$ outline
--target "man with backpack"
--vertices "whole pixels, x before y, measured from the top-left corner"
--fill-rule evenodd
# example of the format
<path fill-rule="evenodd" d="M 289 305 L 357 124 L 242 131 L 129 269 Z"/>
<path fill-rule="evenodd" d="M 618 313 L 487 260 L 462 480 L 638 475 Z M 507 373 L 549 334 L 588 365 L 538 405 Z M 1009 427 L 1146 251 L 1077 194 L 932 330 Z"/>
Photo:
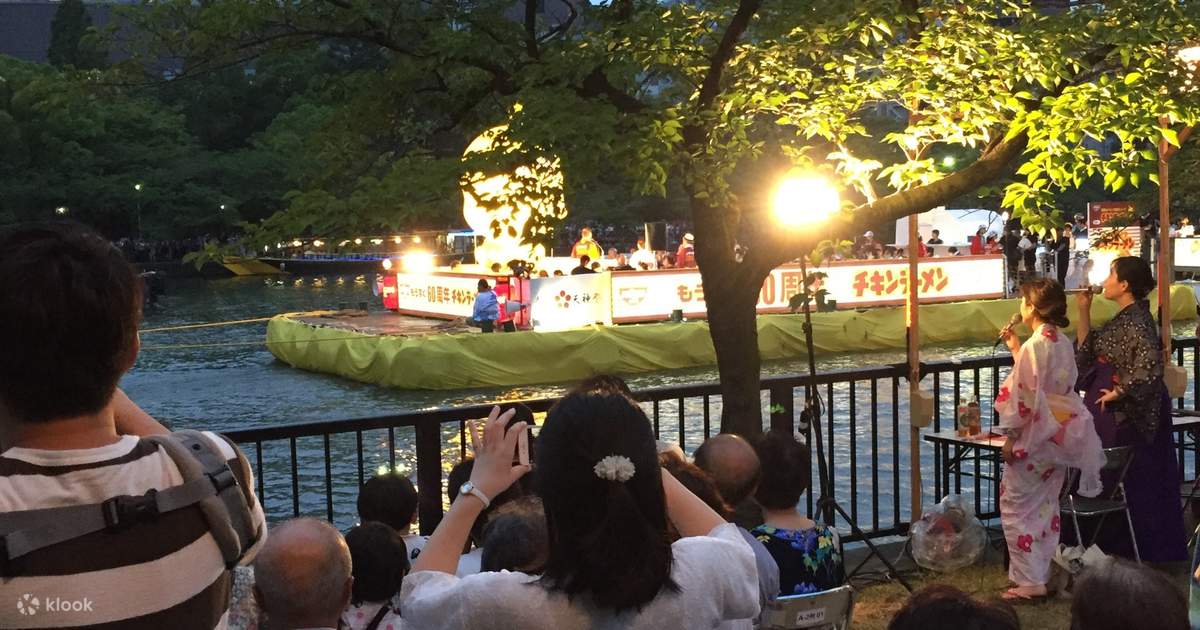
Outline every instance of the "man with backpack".
<path fill-rule="evenodd" d="M 73 223 L 15 227 L 0 232 L 0 328 L 8 336 L 0 369 L 0 495 L 0 627 L 225 628 L 233 567 L 251 561 L 267 531 L 247 460 L 229 440 L 211 433 L 190 431 L 167 433 L 116 389 L 120 377 L 133 366 L 139 348 L 138 329 L 142 299 L 139 279 L 119 251 L 103 238 Z"/>

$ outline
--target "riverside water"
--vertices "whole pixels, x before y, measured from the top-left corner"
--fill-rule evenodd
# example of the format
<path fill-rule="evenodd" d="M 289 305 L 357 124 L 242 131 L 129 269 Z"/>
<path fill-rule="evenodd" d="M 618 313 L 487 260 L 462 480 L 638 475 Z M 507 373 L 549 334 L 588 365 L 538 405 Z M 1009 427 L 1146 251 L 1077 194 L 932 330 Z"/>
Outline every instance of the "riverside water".
<path fill-rule="evenodd" d="M 349 419 L 495 401 L 555 396 L 569 388 L 571 383 L 438 391 L 396 390 L 298 370 L 275 360 L 264 344 L 266 323 L 142 334 L 142 355 L 120 384 L 146 411 L 174 427 L 220 431 L 313 421 Z M 903 515 L 908 511 L 909 466 L 906 385 L 901 380 L 899 400 L 893 401 L 890 380 L 880 381 L 876 393 L 877 424 L 872 425 L 870 386 L 861 381 L 855 389 L 856 425 L 852 441 L 849 413 L 850 388 L 844 384 L 833 387 L 833 428 L 835 489 L 848 508 L 854 505 L 865 528 L 877 516 L 883 525 L 893 522 L 897 496 Z M 143 329 L 268 317 L 283 312 L 327 309 L 366 302 L 370 310 L 382 310 L 372 292 L 373 274 L 274 278 L 250 277 L 219 280 L 172 280 L 157 306 L 146 309 Z M 353 524 L 358 481 L 353 434 L 331 439 L 335 522 L 342 528 Z M 303 514 L 326 515 L 323 443 L 319 437 L 298 441 L 299 501 Z M 272 519 L 292 515 L 290 457 L 285 444 L 269 444 L 264 450 L 265 505 Z M 717 381 L 716 366 L 627 376 L 632 389 Z M 818 356 L 818 371 L 845 370 L 904 362 L 904 352 L 869 352 Z M 992 348 L 985 343 L 922 348 L 923 361 L 936 361 L 989 356 Z M 364 433 L 364 458 L 368 475 L 391 464 L 384 431 Z M 685 400 L 684 444 L 689 453 L 703 440 L 702 400 Z M 399 470 L 415 473 L 411 430 L 397 429 L 395 458 Z M 457 428 L 449 425 L 443 433 L 443 470 L 460 461 L 461 445 Z M 664 439 L 678 439 L 676 401 L 659 403 Z M 808 370 L 804 359 L 765 363 L 763 376 L 799 374 Z M 941 497 L 932 497 L 932 449 L 921 445 L 927 505 Z M 979 371 L 984 418 L 991 417 L 991 370 Z M 1175 334 L 1191 336 L 1195 321 L 1179 322 Z M 952 400 L 943 395 L 941 418 L 953 418 Z M 963 374 L 962 392 L 971 392 L 974 385 L 970 372 Z M 711 408 L 715 426 L 721 407 L 717 396 Z M 899 433 L 893 437 L 893 409 L 898 411 Z M 853 480 L 849 464 L 851 449 L 857 455 Z M 871 436 L 877 438 L 878 448 L 871 449 Z"/>

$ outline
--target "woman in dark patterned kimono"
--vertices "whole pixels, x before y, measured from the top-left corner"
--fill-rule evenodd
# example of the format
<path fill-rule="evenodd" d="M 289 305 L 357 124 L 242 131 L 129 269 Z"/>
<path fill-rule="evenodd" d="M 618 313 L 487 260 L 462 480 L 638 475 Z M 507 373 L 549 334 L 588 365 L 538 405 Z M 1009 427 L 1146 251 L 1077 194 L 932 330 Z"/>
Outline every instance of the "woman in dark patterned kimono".
<path fill-rule="evenodd" d="M 1080 389 L 1086 390 L 1085 402 L 1094 417 L 1095 427 L 1104 447 L 1132 445 L 1135 451 L 1125 482 L 1140 559 L 1152 562 L 1180 561 L 1186 559 L 1186 540 L 1179 499 L 1179 475 L 1174 448 L 1170 402 L 1163 379 L 1163 351 L 1156 324 L 1145 299 L 1155 282 L 1148 264 L 1138 257 L 1121 257 L 1114 261 L 1109 275 L 1103 283 L 1103 297 L 1116 302 L 1121 311 L 1110 321 L 1093 332 L 1090 328 L 1091 293 L 1079 293 L 1079 318 L 1077 359 Z M 1135 557 L 1124 518 L 1108 517 L 1097 541 L 1106 553 Z M 1112 490 L 1113 476 L 1105 476 L 1105 497 Z"/>

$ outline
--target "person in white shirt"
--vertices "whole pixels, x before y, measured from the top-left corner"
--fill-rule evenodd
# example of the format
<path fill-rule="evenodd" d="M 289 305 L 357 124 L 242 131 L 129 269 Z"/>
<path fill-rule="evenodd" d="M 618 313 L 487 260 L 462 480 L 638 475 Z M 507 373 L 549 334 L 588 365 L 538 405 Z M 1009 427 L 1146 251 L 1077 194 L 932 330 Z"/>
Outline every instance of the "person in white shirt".
<path fill-rule="evenodd" d="M 327 522 L 311 518 L 298 518 L 286 522 L 274 529 L 255 560 L 255 599 L 267 618 L 269 628 L 281 630 L 330 630 L 338 628 L 341 616 L 351 599 L 353 582 L 350 550 L 340 533 Z"/>
<path fill-rule="evenodd" d="M 657 268 L 657 259 L 653 250 L 647 248 L 645 240 L 639 238 L 635 251 L 629 256 L 629 264 L 636 269 L 641 270 L 643 263 L 649 271 Z"/>
<path fill-rule="evenodd" d="M 471 477 L 438 526 L 401 588 L 401 606 L 409 629 L 519 628 L 526 630 L 567 628 L 657 630 L 664 628 L 748 628 L 760 610 L 754 553 L 735 528 L 659 467 L 651 424 L 637 403 L 621 393 L 576 391 L 565 396 L 549 413 L 538 438 L 537 475 L 547 521 L 550 550 L 542 576 L 516 572 L 483 573 L 463 578 L 453 576 L 459 556 L 476 516 L 497 495 L 530 471 L 527 465 L 513 465 L 515 447 L 525 422 L 504 430 L 509 414 L 494 408 L 480 436 L 472 436 L 477 456 Z M 668 544 L 668 518 L 683 538 Z"/>

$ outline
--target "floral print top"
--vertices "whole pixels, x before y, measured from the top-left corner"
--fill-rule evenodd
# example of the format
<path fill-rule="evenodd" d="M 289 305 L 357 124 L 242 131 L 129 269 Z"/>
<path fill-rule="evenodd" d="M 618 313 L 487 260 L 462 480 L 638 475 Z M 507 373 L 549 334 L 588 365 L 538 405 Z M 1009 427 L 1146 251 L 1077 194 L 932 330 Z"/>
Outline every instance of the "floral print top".
<path fill-rule="evenodd" d="M 1148 442 L 1153 441 L 1159 422 L 1161 396 L 1165 390 L 1161 339 L 1147 302 L 1138 301 L 1123 309 L 1111 320 L 1099 328 L 1091 331 L 1076 353 L 1079 374 L 1084 378 L 1096 363 L 1110 363 L 1114 370 L 1113 384 L 1123 391 L 1125 395 L 1107 405 L 1118 425 L 1130 418 L 1138 431 Z"/>
<path fill-rule="evenodd" d="M 750 533 L 765 546 L 778 565 L 780 573 L 780 595 L 796 595 L 807 594 L 839 587 L 845 582 L 845 572 L 840 539 L 835 529 L 818 524 L 812 528 L 798 530 L 775 528 L 764 524 L 753 529 Z"/>

